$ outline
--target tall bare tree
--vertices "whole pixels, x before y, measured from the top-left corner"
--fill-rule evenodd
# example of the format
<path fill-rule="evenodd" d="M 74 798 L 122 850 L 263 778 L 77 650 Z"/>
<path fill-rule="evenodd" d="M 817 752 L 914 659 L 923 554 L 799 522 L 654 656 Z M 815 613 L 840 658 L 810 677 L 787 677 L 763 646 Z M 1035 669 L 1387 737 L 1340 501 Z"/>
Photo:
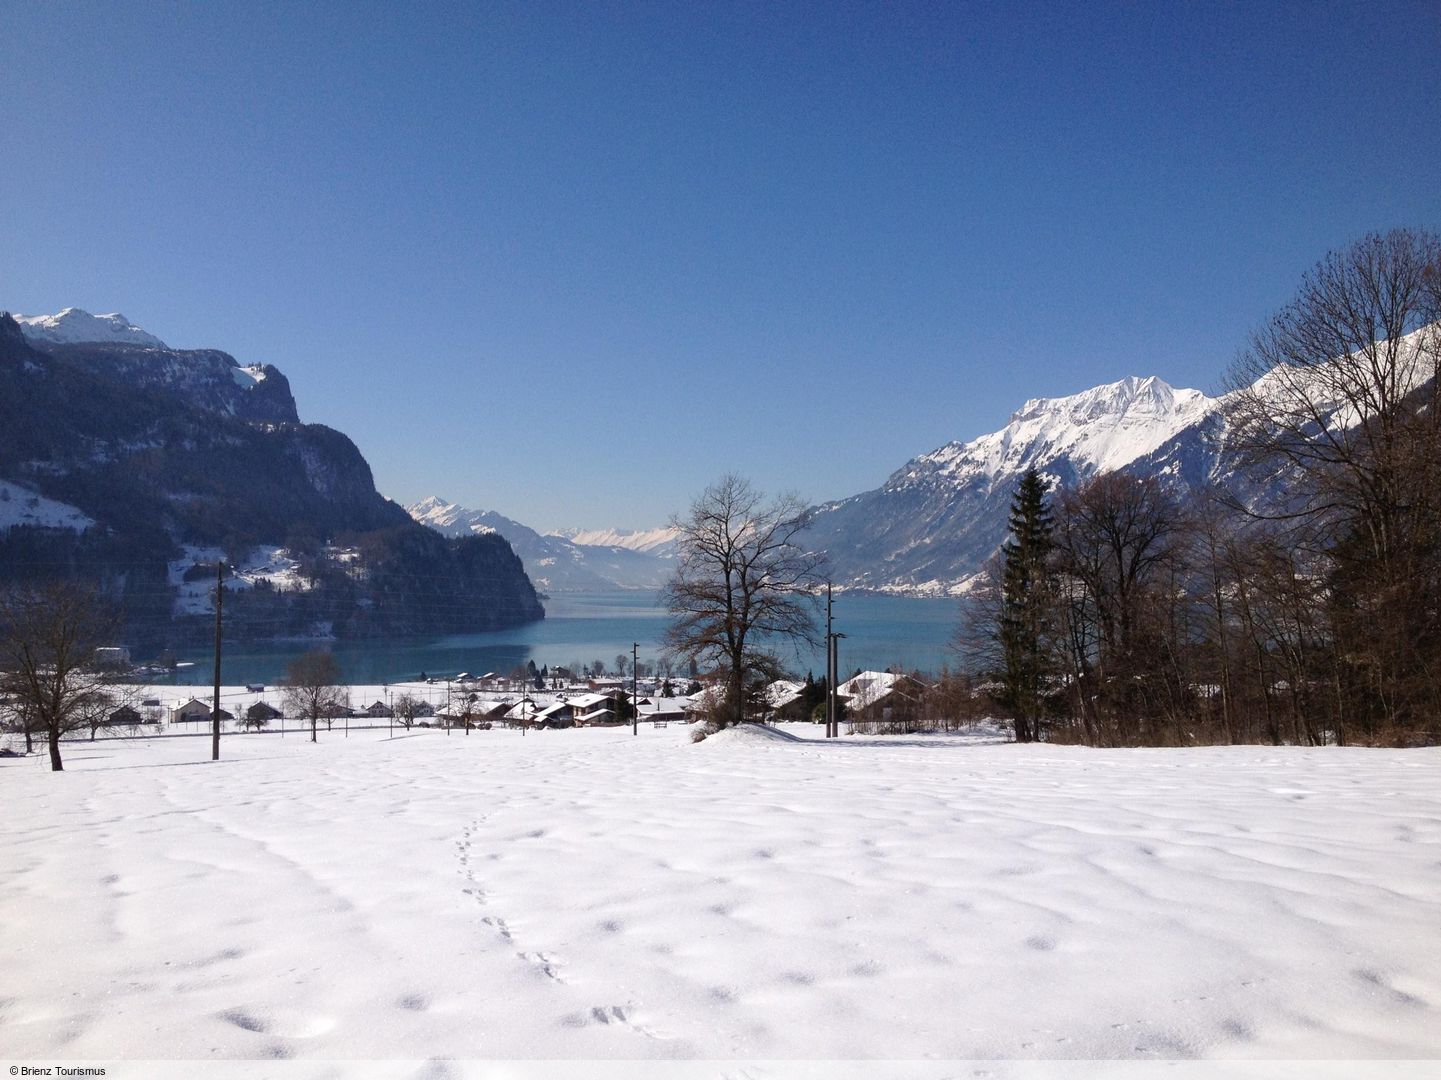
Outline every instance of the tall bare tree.
<path fill-rule="evenodd" d="M 86 727 L 104 709 L 113 708 L 112 675 L 96 665 L 96 650 L 110 639 L 116 627 L 114 617 L 95 592 L 78 585 L 54 584 L 37 586 L 16 586 L 0 595 L 0 690 L 12 699 L 17 714 L 23 718 L 27 730 L 46 735 L 52 771 L 62 771 L 61 739 L 72 731 Z"/>
<path fill-rule="evenodd" d="M 1091 739 L 1126 743 L 1147 735 L 1133 729 L 1132 720 L 1144 714 L 1148 685 L 1155 683 L 1163 638 L 1151 616 L 1158 597 L 1155 586 L 1163 567 L 1176 551 L 1180 521 L 1178 506 L 1154 479 L 1116 472 L 1096 476 L 1062 497 L 1056 532 L 1057 561 L 1061 579 L 1057 589 L 1059 638 L 1074 651 L 1068 665 L 1079 712 Z M 1097 702 L 1110 706 L 1110 733 L 1098 730 Z"/>
<path fill-rule="evenodd" d="M 341 671 L 332 654 L 322 650 L 313 650 L 303 654 L 287 666 L 284 695 L 284 709 L 310 721 L 312 742 L 317 742 L 318 722 L 328 717 L 333 720 L 335 711 L 348 705 L 348 688 L 341 684 Z"/>
<path fill-rule="evenodd" d="M 731 473 L 710 486 L 695 501 L 686 515 L 671 520 L 679 532 L 677 570 L 662 594 L 672 621 L 665 634 L 665 645 L 672 655 L 686 661 L 711 665 L 725 680 L 727 690 L 723 718 L 734 724 L 744 719 L 747 694 L 760 683 L 780 676 L 785 666 L 775 650 L 784 643 L 818 645 L 815 590 L 823 580 L 824 555 L 805 549 L 797 540 L 810 519 L 805 503 L 793 494 L 769 500 L 742 478 Z"/>
<path fill-rule="evenodd" d="M 1255 463 L 1283 462 L 1291 470 L 1300 499 L 1293 512 L 1325 524 L 1319 533 L 1332 567 L 1329 603 L 1359 705 L 1380 710 L 1376 721 L 1388 728 L 1406 728 L 1435 719 L 1441 691 L 1441 393 L 1441 236 L 1427 231 L 1399 230 L 1367 237 L 1345 250 L 1331 253 L 1304 277 L 1296 297 L 1261 330 L 1231 368 L 1227 410 L 1232 443 Z"/>

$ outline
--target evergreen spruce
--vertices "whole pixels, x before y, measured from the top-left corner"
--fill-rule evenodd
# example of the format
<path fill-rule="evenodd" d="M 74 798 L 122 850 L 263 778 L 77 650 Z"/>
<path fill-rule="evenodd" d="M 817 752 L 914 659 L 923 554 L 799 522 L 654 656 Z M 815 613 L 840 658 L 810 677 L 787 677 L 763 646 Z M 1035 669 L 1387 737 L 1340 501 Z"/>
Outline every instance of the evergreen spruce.
<path fill-rule="evenodd" d="M 1016 740 L 1024 743 L 1039 739 L 1046 678 L 1049 670 L 1044 640 L 1052 584 L 1047 561 L 1053 546 L 1051 512 L 1047 502 L 1047 484 L 1035 468 L 1031 468 L 1023 475 L 1012 503 L 1009 520 L 1010 538 L 1002 548 L 1004 560 L 999 636 L 1004 662 L 1004 695 L 1006 704 L 1014 711 Z"/>

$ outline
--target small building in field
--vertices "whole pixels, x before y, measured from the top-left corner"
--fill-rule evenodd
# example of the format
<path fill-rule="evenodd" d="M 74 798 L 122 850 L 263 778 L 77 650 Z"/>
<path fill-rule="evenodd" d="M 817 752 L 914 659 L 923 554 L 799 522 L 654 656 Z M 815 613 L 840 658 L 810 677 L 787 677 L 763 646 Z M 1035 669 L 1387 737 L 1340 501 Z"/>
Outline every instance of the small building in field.
<path fill-rule="evenodd" d="M 211 710 L 209 705 L 192 696 L 187 700 L 171 709 L 169 719 L 171 724 L 186 723 L 208 722 L 211 717 Z"/>
<path fill-rule="evenodd" d="M 129 705 L 124 705 L 111 712 L 107 718 L 107 724 L 111 726 L 127 726 L 132 727 L 140 725 L 143 721 L 141 714 L 134 708 Z"/>
<path fill-rule="evenodd" d="M 364 710 L 364 715 L 370 718 L 391 718 L 394 714 L 392 708 L 381 700 L 377 700 Z"/>

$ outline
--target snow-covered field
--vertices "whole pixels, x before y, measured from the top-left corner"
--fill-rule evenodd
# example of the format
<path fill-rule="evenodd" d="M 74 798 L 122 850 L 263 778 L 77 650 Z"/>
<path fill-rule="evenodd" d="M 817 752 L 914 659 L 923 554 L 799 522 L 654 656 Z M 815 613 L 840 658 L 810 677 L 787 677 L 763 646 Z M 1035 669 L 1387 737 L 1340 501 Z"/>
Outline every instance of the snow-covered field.
<path fill-rule="evenodd" d="M 1441 1058 L 1441 752 L 1278 748 L 1112 751 L 1003 745 L 950 737 L 820 740 L 816 728 L 733 730 L 692 746 L 685 726 L 628 730 L 351 733 L 227 736 L 216 764 L 205 738 L 121 739 L 68 746 L 63 775 L 35 759 L 0 759 L 6 813 L 0 816 L 0 1058 L 616 1059 Z"/>

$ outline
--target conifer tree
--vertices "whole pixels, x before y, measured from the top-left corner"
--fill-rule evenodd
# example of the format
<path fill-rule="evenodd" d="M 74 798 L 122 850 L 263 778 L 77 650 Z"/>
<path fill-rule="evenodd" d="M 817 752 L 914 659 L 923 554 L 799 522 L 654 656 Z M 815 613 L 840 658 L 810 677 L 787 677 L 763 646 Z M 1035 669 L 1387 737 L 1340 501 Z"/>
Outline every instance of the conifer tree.
<path fill-rule="evenodd" d="M 1042 702 L 1049 667 L 1046 656 L 1044 637 L 1052 585 L 1048 559 L 1053 546 L 1051 510 L 1047 502 L 1047 483 L 1034 467 L 1024 473 L 1012 503 L 1009 520 L 1010 538 L 1002 548 L 1004 560 L 999 636 L 1004 662 L 1004 698 L 1015 714 L 1016 741 L 1027 742 L 1039 739 Z"/>

